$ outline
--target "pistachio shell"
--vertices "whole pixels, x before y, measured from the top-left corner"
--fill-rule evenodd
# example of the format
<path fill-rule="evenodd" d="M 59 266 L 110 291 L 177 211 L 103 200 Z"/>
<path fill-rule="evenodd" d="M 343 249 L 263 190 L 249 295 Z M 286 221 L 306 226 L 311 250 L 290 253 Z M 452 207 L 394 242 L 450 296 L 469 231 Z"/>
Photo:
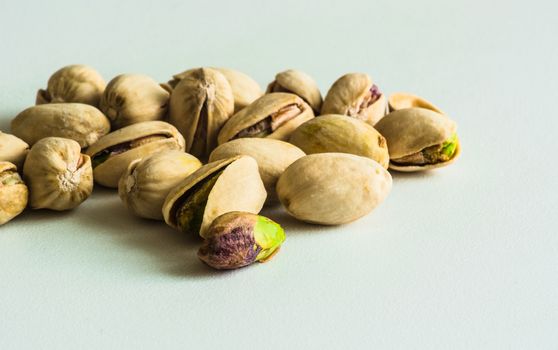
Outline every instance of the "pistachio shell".
<path fill-rule="evenodd" d="M 30 194 L 29 201 L 31 208 L 36 209 L 46 208 L 60 211 L 75 208 L 90 196 L 93 188 L 93 177 L 90 157 L 81 153 L 81 148 L 77 142 L 69 139 L 54 137 L 40 139 L 30 150 L 24 165 L 23 173 L 25 181 L 29 187 Z"/>
<path fill-rule="evenodd" d="M 279 177 L 288 166 L 306 154 L 297 147 L 284 141 L 266 138 L 242 138 L 227 142 L 217 147 L 210 155 L 209 160 L 211 162 L 222 159 L 226 159 L 240 155 L 247 155 L 252 157 L 257 161 L 261 178 L 263 182 L 268 195 L 266 203 L 269 204 L 276 203 L 278 200 L 275 189 L 276 184 Z"/>
<path fill-rule="evenodd" d="M 290 69 L 277 74 L 274 81 L 269 84 L 265 93 L 278 92 L 286 92 L 296 94 L 311 106 L 315 114 L 319 114 L 322 104 L 322 97 L 319 89 L 313 78 L 301 71 Z"/>
<path fill-rule="evenodd" d="M 175 150 L 171 150 L 154 154 L 142 159 L 138 159 L 132 162 L 120 179 L 118 187 L 119 196 L 127 208 L 134 214 L 140 217 L 158 220 L 163 220 L 162 209 L 164 201 L 170 190 L 174 188 L 181 181 L 196 170 L 202 166 L 201 162 L 196 158 L 190 154 Z"/>
<path fill-rule="evenodd" d="M 0 131 L 0 161 L 5 161 L 13 163 L 17 168 L 20 172 L 22 170 L 24 161 L 29 149 L 29 145 L 27 143 L 15 136 L 10 134 L 4 133 Z"/>
<path fill-rule="evenodd" d="M 184 151 L 184 139 L 175 127 L 165 122 L 159 121 L 148 121 L 130 125 L 110 133 L 99 139 L 99 141 L 87 149 L 86 153 L 93 159 L 94 167 L 94 177 L 96 182 L 104 186 L 109 187 L 116 188 L 120 178 L 132 161 L 146 157 L 149 155 L 168 150 L 177 150 Z"/>
<path fill-rule="evenodd" d="M 204 160 L 217 145 L 217 138 L 218 132 L 234 111 L 234 99 L 230 85 L 222 74 L 213 69 L 201 68 L 186 72 L 174 90 L 170 100 L 170 123 L 176 126 L 185 138 L 186 144 L 186 151 Z"/>
<path fill-rule="evenodd" d="M 50 103 L 31 107 L 26 109 L 20 113 L 12 120 L 11 125 L 12 133 L 30 145 L 34 144 L 39 140 L 45 137 L 59 137 L 71 139 L 77 141 L 82 148 L 88 147 L 110 131 L 110 124 L 107 118 L 96 108 L 87 104 L 75 103 Z"/>
<path fill-rule="evenodd" d="M 396 111 L 389 114 L 376 125 L 376 129 L 386 138 L 390 155 L 390 169 L 409 172 L 426 170 L 440 167 L 451 164 L 458 156 L 460 152 L 460 146 L 458 141 L 457 148 L 453 156 L 449 161 L 440 163 L 421 165 L 403 165 L 394 163 L 394 160 L 412 155 L 429 147 L 441 144 L 455 135 L 457 126 L 454 121 L 443 115 L 427 109 L 419 108 L 409 108 Z"/>
<path fill-rule="evenodd" d="M 104 80 L 97 71 L 88 66 L 82 65 L 70 65 L 62 68 L 57 71 L 49 78 L 46 90 L 41 89 L 37 91 L 36 104 L 57 103 L 82 103 L 97 107 L 106 84 Z"/>
<path fill-rule="evenodd" d="M 250 104 L 257 99 L 263 94 L 259 84 L 249 76 L 239 71 L 231 69 L 214 67 L 214 69 L 218 71 L 225 76 L 231 87 L 234 98 L 234 114 Z"/>
<path fill-rule="evenodd" d="M 336 152 L 353 154 L 366 157 L 376 161 L 387 169 L 389 162 L 389 155 L 386 140 L 376 129 L 368 124 L 355 118 L 341 115 L 324 115 L 308 121 L 295 130 L 291 136 L 290 142 L 301 149 L 307 154 Z"/>
<path fill-rule="evenodd" d="M 164 88 L 150 77 L 139 74 L 122 74 L 111 80 L 107 86 L 102 96 L 100 103 L 100 108 L 110 120 L 113 130 L 136 123 L 145 121 L 160 120 L 164 118 L 167 112 L 170 93 Z"/>
<path fill-rule="evenodd" d="M 402 109 L 411 108 L 415 107 L 420 108 L 428 109 L 441 114 L 444 114 L 440 109 L 430 102 L 425 99 L 415 95 L 407 93 L 401 92 L 397 92 L 399 93 L 394 93 L 389 96 L 388 103 L 390 112 Z"/>
<path fill-rule="evenodd" d="M 350 154 L 340 153 L 322 153 L 305 156 L 296 161 L 288 167 L 278 180 L 277 191 L 280 200 L 289 214 L 300 220 L 311 223 L 330 225 L 344 224 L 355 220 L 369 213 L 386 198 L 391 189 L 392 183 L 391 175 L 379 164 L 371 159 Z"/>
<path fill-rule="evenodd" d="M 338 114 L 350 116 L 364 121 L 374 126 L 386 113 L 386 99 L 383 93 L 381 93 L 370 77 L 366 74 L 360 73 L 349 73 L 339 78 L 332 86 L 328 92 L 324 100 L 321 111 L 321 115 L 330 114 Z"/>
<path fill-rule="evenodd" d="M 306 121 L 314 117 L 312 110 L 309 105 L 296 95 L 288 93 L 270 93 L 261 97 L 248 106 L 232 116 L 223 127 L 220 132 L 218 138 L 218 143 L 222 144 L 233 139 L 242 137 L 237 135 L 244 130 L 254 127 L 260 124 L 272 120 L 274 116 L 280 116 L 282 112 L 291 108 L 296 108 L 295 112 L 299 112 L 294 117 L 277 124 L 275 130 L 268 130 L 267 135 L 254 137 L 264 137 L 282 140 L 288 140 L 292 132 L 300 125 Z"/>
<path fill-rule="evenodd" d="M 27 205 L 28 197 L 28 191 L 27 187 L 17 172 L 14 164 L 4 161 L 0 161 L 0 225 L 2 225 L 9 221 L 21 213 Z"/>
<path fill-rule="evenodd" d="M 186 178 L 169 193 L 163 206 L 163 215 L 166 223 L 171 227 L 178 228 L 176 214 L 179 206 L 192 194 L 190 190 L 196 190 L 204 182 L 216 174 L 220 174 L 216 180 L 207 197 L 199 231 L 199 235 L 203 238 L 211 222 L 217 217 L 225 213 L 233 211 L 242 211 L 257 214 L 263 206 L 266 196 L 266 192 L 259 174 L 256 161 L 248 156 L 239 156 L 206 164 Z"/>

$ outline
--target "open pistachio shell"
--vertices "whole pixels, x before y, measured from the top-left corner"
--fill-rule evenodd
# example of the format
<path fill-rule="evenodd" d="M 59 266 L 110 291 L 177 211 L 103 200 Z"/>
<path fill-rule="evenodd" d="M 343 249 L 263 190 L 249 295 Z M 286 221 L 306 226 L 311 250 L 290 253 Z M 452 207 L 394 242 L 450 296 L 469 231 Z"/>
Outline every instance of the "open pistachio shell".
<path fill-rule="evenodd" d="M 234 157 L 240 155 L 248 155 L 255 159 L 258 164 L 260 175 L 268 195 L 265 203 L 269 204 L 277 203 L 278 199 L 276 194 L 275 187 L 279 177 L 288 166 L 306 154 L 297 147 L 289 143 L 278 140 L 266 138 L 242 138 L 229 141 L 217 147 L 211 154 L 209 158 L 210 162 Z"/>
<path fill-rule="evenodd" d="M 166 197 L 170 191 L 186 177 L 202 166 L 201 162 L 193 156 L 187 153 L 176 150 L 171 150 L 154 154 L 142 159 L 138 159 L 132 162 L 119 180 L 118 191 L 121 199 L 130 212 L 140 217 L 158 220 L 163 220 L 162 207 Z"/>
<path fill-rule="evenodd" d="M 100 103 L 100 108 L 110 120 L 113 130 L 139 122 L 157 120 L 161 120 L 166 116 L 170 93 L 162 87 L 150 77 L 139 74 L 122 74 L 111 80 L 107 86 L 102 96 Z"/>
<path fill-rule="evenodd" d="M 319 114 L 322 104 L 322 97 L 319 89 L 313 78 L 301 71 L 291 69 L 279 73 L 275 76 L 275 80 L 268 85 L 266 93 L 279 92 L 283 92 L 292 93 L 300 97 L 311 106 L 315 114 Z"/>
<path fill-rule="evenodd" d="M 247 137 L 263 137 L 282 140 L 288 140 L 292 132 L 300 125 L 306 121 L 314 117 L 312 110 L 309 105 L 296 95 L 288 93 L 270 93 L 261 97 L 248 106 L 232 116 L 223 127 L 220 132 L 218 138 L 218 143 L 222 144 L 233 139 Z"/>
<path fill-rule="evenodd" d="M 163 206 L 163 214 L 165 221 L 169 226 L 194 234 L 198 233 L 203 238 L 211 222 L 217 217 L 225 213 L 233 211 L 242 211 L 257 214 L 262 208 L 266 198 L 266 192 L 258 171 L 258 166 L 255 160 L 248 156 L 239 156 L 217 161 L 205 165 L 190 175 L 174 188 L 168 195 Z"/>
<path fill-rule="evenodd" d="M 57 71 L 49 78 L 46 90 L 40 89 L 37 93 L 36 100 L 36 104 L 57 103 L 82 103 L 98 107 L 101 96 L 105 88 L 106 83 L 97 71 L 90 67 L 85 65 L 70 65 L 62 68 Z"/>
<path fill-rule="evenodd" d="M 77 142 L 69 139 L 54 137 L 49 137 L 39 140 L 30 150 L 24 165 L 23 173 L 25 181 L 29 188 L 29 203 L 32 209 L 46 208 L 60 211 L 75 208 L 88 198 L 93 188 L 93 177 L 90 157 L 81 153 L 81 148 Z"/>
<path fill-rule="evenodd" d="M 390 174 L 378 163 L 368 158 L 342 153 L 321 153 L 306 156 L 299 159 L 289 166 L 281 176 L 277 184 L 277 192 L 280 200 L 289 214 L 300 220 L 311 223 L 327 225 L 336 225 L 351 222 L 369 213 L 386 198 L 392 187 L 392 179 Z"/>
<path fill-rule="evenodd" d="M 339 78 L 332 86 L 328 92 L 324 100 L 321 111 L 321 115 L 330 114 L 338 114 L 350 116 L 364 121 L 374 126 L 386 113 L 386 99 L 384 95 L 367 74 L 359 73 L 349 73 Z"/>
<path fill-rule="evenodd" d="M 389 162 L 389 156 L 386 139 L 370 125 L 360 120 L 346 116 L 340 115 L 324 115 L 310 120 L 303 124 L 294 131 L 290 138 L 290 142 L 301 149 L 307 154 L 338 152 L 343 153 L 348 153 L 366 157 L 375 160 L 387 169 Z"/>
<path fill-rule="evenodd" d="M 49 104 L 39 105 L 28 108 L 21 112 L 12 120 L 11 125 L 12 133 L 30 145 L 34 144 L 39 140 L 45 137 L 59 137 L 71 139 L 77 141 L 82 148 L 88 147 L 110 131 L 110 124 L 107 118 L 96 108 L 87 104 L 77 103 L 51 103 Z"/>
<path fill-rule="evenodd" d="M 19 171 L 22 171 L 24 161 L 29 149 L 29 145 L 27 143 L 15 136 L 7 133 L 0 132 L 0 161 L 5 161 L 13 163 Z"/>
<path fill-rule="evenodd" d="M 444 115 L 427 109 L 419 108 L 409 108 L 396 111 L 389 114 L 376 125 L 376 129 L 386 138 L 390 155 L 390 169 L 407 172 L 421 171 L 446 166 L 456 160 L 460 152 L 460 145 L 456 135 L 456 123 Z"/>
<path fill-rule="evenodd" d="M 9 162 L 4 161 L 0 161 L 0 226 L 17 216 L 24 210 L 27 205 L 28 199 L 28 191 L 27 187 L 17 172 L 15 165 Z"/>
<path fill-rule="evenodd" d="M 207 68 L 200 68 L 186 72 L 173 91 L 170 101 L 170 113 L 169 122 L 177 127 L 186 140 L 186 151 L 201 159 L 206 159 L 209 154 L 217 145 L 217 136 L 220 129 L 233 113 L 234 109 L 234 99 L 230 85 L 223 74 L 213 69 Z"/>
<path fill-rule="evenodd" d="M 441 114 L 444 114 L 439 108 L 430 102 L 425 99 L 415 95 L 409 93 L 400 92 L 394 93 L 389 96 L 388 102 L 390 113 L 397 110 L 416 107 L 421 108 L 428 109 Z"/>
<path fill-rule="evenodd" d="M 162 151 L 171 150 L 177 150 L 184 151 L 184 139 L 175 127 L 163 121 L 148 121 L 130 125 L 110 133 L 101 138 L 98 142 L 88 148 L 86 152 L 92 159 L 94 175 L 95 181 L 103 186 L 115 188 L 118 186 L 118 181 L 131 162 Z"/>

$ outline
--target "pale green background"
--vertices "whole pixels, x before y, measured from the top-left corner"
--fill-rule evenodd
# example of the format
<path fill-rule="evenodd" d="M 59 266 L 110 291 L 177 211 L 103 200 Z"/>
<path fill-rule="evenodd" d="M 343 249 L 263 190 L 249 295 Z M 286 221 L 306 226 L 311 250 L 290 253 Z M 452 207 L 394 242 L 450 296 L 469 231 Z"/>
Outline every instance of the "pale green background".
<path fill-rule="evenodd" d="M 0 129 L 8 131 L 11 117 L 34 103 L 35 93 L 58 67 L 72 63 L 86 63 L 96 67 L 107 80 L 122 72 L 142 72 L 162 81 L 182 70 L 200 65 L 233 67 L 251 75 L 264 86 L 282 69 L 299 68 L 316 78 L 324 94 L 335 78 L 348 71 L 368 72 L 386 93 L 403 90 L 425 95 L 458 121 L 464 156 L 452 167 L 427 174 L 395 175 L 393 193 L 375 212 L 354 224 L 330 229 L 297 223 L 280 211 L 269 214 L 283 223 L 289 235 L 283 249 L 271 263 L 221 274 L 204 267 L 195 256 L 198 243 L 158 224 L 133 218 L 123 208 L 114 192 L 97 188 L 93 197 L 72 213 L 28 212 L 0 229 L 0 349 L 84 348 L 279 349 L 556 349 L 558 345 L 558 262 L 556 148 L 558 86 L 556 5 L 551 1 L 272 1 L 167 1 L 21 2 L 0 0 Z"/>

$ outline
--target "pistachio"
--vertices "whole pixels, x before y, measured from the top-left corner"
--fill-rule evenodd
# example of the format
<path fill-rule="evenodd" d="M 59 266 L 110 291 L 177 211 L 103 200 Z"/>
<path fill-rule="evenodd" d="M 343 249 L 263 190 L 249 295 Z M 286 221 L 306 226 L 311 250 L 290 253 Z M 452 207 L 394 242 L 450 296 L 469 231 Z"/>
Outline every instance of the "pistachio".
<path fill-rule="evenodd" d="M 384 137 L 370 125 L 360 120 L 346 116 L 340 115 L 324 115 L 317 118 L 311 119 L 296 129 L 291 136 L 290 142 L 301 149 L 307 154 L 335 152 L 346 153 L 367 157 L 380 163 L 384 168 L 388 169 L 389 159 L 389 155 L 386 141 Z"/>
<path fill-rule="evenodd" d="M 21 213 L 27 205 L 28 197 L 28 191 L 27 187 L 17 172 L 14 164 L 4 161 L 0 161 L 0 225 L 2 225 L 9 221 Z"/>
<path fill-rule="evenodd" d="M 29 149 L 29 145 L 27 143 L 15 136 L 10 134 L 4 133 L 0 131 L 0 161 L 5 161 L 13 163 L 17 168 L 17 169 L 21 171 L 23 166 L 24 161 Z"/>
<path fill-rule="evenodd" d="M 372 125 L 376 124 L 386 113 L 386 99 L 377 86 L 367 74 L 359 73 L 349 73 L 339 78 L 332 86 L 325 97 L 321 112 L 321 114 L 338 114 L 350 116 L 364 121 Z"/>
<path fill-rule="evenodd" d="M 261 210 L 266 198 L 266 192 L 259 174 L 256 161 L 248 156 L 237 156 L 237 157 L 221 160 L 207 164 L 198 169 L 170 191 L 163 206 L 163 214 L 165 221 L 168 225 L 186 233 L 197 234 L 204 238 L 210 223 L 219 215 L 233 211 L 243 211 L 256 214 Z"/>
<path fill-rule="evenodd" d="M 34 144 L 39 140 L 45 137 L 59 137 L 71 139 L 77 141 L 82 148 L 88 147 L 110 131 L 110 124 L 107 118 L 96 108 L 87 104 L 75 103 L 50 103 L 31 107 L 26 109 L 20 113 L 12 120 L 11 125 L 12 133 L 30 145 Z"/>
<path fill-rule="evenodd" d="M 430 110 L 421 108 L 409 108 L 392 112 L 376 125 L 377 130 L 387 139 L 390 156 L 389 168 L 394 170 L 408 172 L 420 171 L 442 167 L 450 164 L 457 159 L 460 152 L 460 146 L 456 131 L 457 125 L 446 116 Z"/>
<path fill-rule="evenodd" d="M 46 90 L 41 89 L 37 91 L 36 104 L 57 103 L 70 103 L 68 102 L 82 103 L 97 107 L 106 84 L 97 71 L 90 67 L 85 65 L 70 65 L 62 68 L 57 71 L 49 78 Z"/>
<path fill-rule="evenodd" d="M 234 114 L 253 102 L 263 94 L 259 84 L 249 76 L 239 71 L 226 68 L 213 68 L 225 76 L 231 87 L 234 99 Z"/>
<path fill-rule="evenodd" d="M 217 136 L 220 129 L 233 113 L 234 107 L 234 99 L 230 85 L 222 74 L 213 69 L 201 68 L 186 72 L 173 91 L 170 101 L 170 123 L 176 126 L 185 138 L 186 144 L 186 151 L 202 159 L 206 159 L 209 154 L 217 145 Z"/>
<path fill-rule="evenodd" d="M 394 93 L 389 96 L 388 102 L 390 113 L 397 110 L 415 107 L 421 108 L 428 109 L 441 114 L 444 114 L 440 109 L 430 102 L 425 99 L 415 95 L 402 92 Z"/>
<path fill-rule="evenodd" d="M 163 220 L 162 207 L 166 197 L 172 188 L 189 175 L 202 166 L 201 162 L 192 155 L 176 150 L 170 150 L 151 155 L 143 159 L 138 159 L 130 163 L 126 171 L 119 180 L 118 189 L 119 195 L 125 206 L 134 214 L 140 217 L 158 220 Z"/>
<path fill-rule="evenodd" d="M 289 214 L 300 220 L 311 223 L 327 225 L 336 225 L 351 222 L 369 213 L 386 198 L 392 187 L 391 175 L 378 163 L 368 158 L 342 153 L 320 153 L 306 156 L 299 159 L 289 166 L 281 176 L 277 184 L 277 192 L 280 200 Z"/>
<path fill-rule="evenodd" d="M 225 159 L 240 155 L 247 155 L 252 157 L 257 161 L 260 175 L 268 195 L 266 203 L 271 204 L 276 203 L 278 200 L 275 189 L 276 184 L 279 177 L 288 166 L 298 159 L 304 156 L 304 152 L 297 147 L 293 145 L 283 141 L 266 138 L 242 138 L 227 142 L 217 147 L 210 155 L 209 160 L 211 162 L 222 159 Z"/>
<path fill-rule="evenodd" d="M 100 108 L 110 120 L 113 130 L 136 123 L 146 121 L 159 120 L 163 119 L 167 112 L 168 105 L 170 94 L 166 89 L 149 77 L 141 74 L 122 74 L 111 80 L 107 86 L 102 96 L 100 103 Z"/>
<path fill-rule="evenodd" d="M 322 103 L 322 97 L 316 82 L 310 76 L 303 72 L 296 70 L 290 69 L 277 74 L 274 81 L 269 84 L 265 93 L 278 92 L 283 92 L 292 93 L 300 97 L 311 106 L 315 114 L 319 114 Z"/>
<path fill-rule="evenodd" d="M 95 181 L 103 186 L 115 188 L 118 187 L 118 181 L 131 162 L 165 150 L 177 150 L 184 151 L 184 139 L 175 127 L 163 121 L 149 121 L 133 124 L 110 133 L 101 138 L 98 142 L 88 148 L 86 152 L 92 159 L 94 175 Z"/>
<path fill-rule="evenodd" d="M 256 262 L 265 262 L 270 260 L 279 250 L 285 239 L 285 232 L 279 224 L 265 217 L 250 213 L 240 212 L 230 212 L 217 217 L 208 229 L 203 246 L 198 250 L 198 257 L 208 265 L 216 269 L 234 269 L 246 266 Z"/>
<path fill-rule="evenodd" d="M 81 153 L 80 145 L 73 140 L 55 137 L 48 137 L 40 140 L 32 146 L 25 162 L 23 172 L 25 181 L 29 187 L 30 193 L 29 201 L 31 208 L 36 209 L 46 208 L 60 211 L 75 208 L 90 196 L 93 188 L 93 177 L 90 157 Z"/>
<path fill-rule="evenodd" d="M 314 117 L 312 110 L 301 98 L 293 94 L 285 93 L 271 93 L 262 96 L 251 104 L 232 116 L 223 127 L 220 132 L 218 138 L 218 143 L 222 144 L 233 139 L 239 138 L 252 137 L 269 138 L 283 140 L 287 140 L 294 129 L 304 122 Z"/>

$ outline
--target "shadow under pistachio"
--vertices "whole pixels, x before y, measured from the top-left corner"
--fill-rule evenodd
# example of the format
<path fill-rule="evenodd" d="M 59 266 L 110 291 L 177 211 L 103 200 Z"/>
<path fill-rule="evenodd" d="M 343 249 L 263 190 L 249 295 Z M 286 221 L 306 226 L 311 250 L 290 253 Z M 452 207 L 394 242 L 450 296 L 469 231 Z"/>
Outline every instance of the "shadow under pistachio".
<path fill-rule="evenodd" d="M 288 214 L 286 210 L 279 204 L 265 207 L 260 214 L 267 217 L 280 224 L 286 232 L 287 237 L 295 235 L 311 234 L 320 232 L 321 234 L 325 231 L 334 231 L 335 226 L 312 224 L 301 221 Z"/>

